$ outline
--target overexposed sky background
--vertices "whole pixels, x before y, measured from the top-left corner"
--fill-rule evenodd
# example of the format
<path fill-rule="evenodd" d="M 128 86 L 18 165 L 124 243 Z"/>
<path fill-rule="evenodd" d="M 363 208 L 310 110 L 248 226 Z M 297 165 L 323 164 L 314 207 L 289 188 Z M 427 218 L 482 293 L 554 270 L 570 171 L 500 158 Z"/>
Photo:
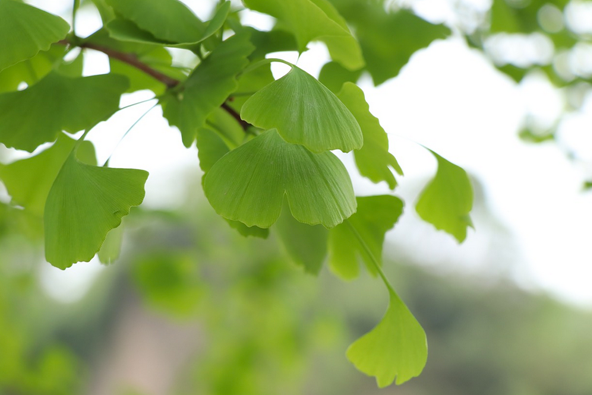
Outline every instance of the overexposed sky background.
<path fill-rule="evenodd" d="M 420 189 L 435 172 L 436 162 L 418 143 L 430 148 L 451 161 L 465 168 L 481 185 L 493 217 L 507 228 L 511 242 L 519 249 L 513 256 L 517 265 L 511 272 L 517 282 L 527 288 L 545 290 L 566 301 L 588 308 L 592 308 L 592 251 L 587 245 L 592 233 L 592 193 L 581 192 L 592 156 L 591 143 L 592 100 L 585 101 L 582 112 L 574 114 L 559 128 L 559 143 L 528 144 L 517 138 L 524 116 L 527 112 L 544 124 L 552 124 L 564 107 L 564 97 L 541 77 L 535 75 L 518 84 L 496 70 L 482 54 L 468 48 L 461 38 L 454 36 L 446 40 L 439 40 L 415 54 L 397 77 L 374 89 L 367 75 L 360 80 L 371 109 L 389 134 L 391 151 L 397 157 L 406 175 L 398 178 L 400 185 L 394 193 L 406 200 L 405 214 L 388 239 L 417 259 L 433 265 L 449 262 L 453 270 L 478 270 L 477 261 L 505 267 L 503 250 L 492 254 L 491 248 L 504 249 L 505 245 L 491 246 L 488 233 L 475 217 L 475 231 L 470 230 L 466 243 L 459 245 L 449 236 L 418 220 L 413 207 Z M 112 166 L 141 168 L 150 171 L 145 205 L 155 207 L 174 207 L 180 205 L 186 174 L 199 174 L 195 148 L 184 149 L 178 132 L 163 119 L 159 108 L 154 108 L 130 133 L 117 148 L 111 162 Z M 43 284 L 50 293 L 61 299 L 83 292 L 93 275 L 102 269 L 97 262 L 77 265 L 63 272 L 46 265 Z M 123 134 L 153 103 L 147 103 L 124 110 L 93 130 L 88 137 L 96 144 L 100 162 L 108 157 Z M 274 54 L 294 62 L 315 76 L 329 56 L 322 44 L 312 43 L 309 50 L 297 60 L 296 54 Z M 446 20 L 455 24 L 451 0 L 418 0 L 415 6 L 416 11 L 433 21 Z M 386 185 L 374 185 L 358 176 L 348 155 L 340 155 L 351 171 L 357 194 L 390 193 Z M 88 51 L 85 63 L 85 75 L 109 72 L 106 56 Z M 101 26 L 97 13 L 85 11 L 77 20 L 76 32 L 83 37 Z M 69 2 L 37 0 L 30 3 L 68 18 Z M 242 15 L 246 23 L 262 28 L 271 28 L 271 19 L 246 10 Z M 211 10 L 210 2 L 185 0 L 200 16 L 206 18 Z M 125 97 L 122 106 L 151 97 L 149 93 L 139 93 Z M 569 160 L 561 147 L 569 147 L 589 162 Z M 477 7 L 488 7 L 488 2 L 475 0 Z M 281 65 L 274 71 L 281 73 Z"/>

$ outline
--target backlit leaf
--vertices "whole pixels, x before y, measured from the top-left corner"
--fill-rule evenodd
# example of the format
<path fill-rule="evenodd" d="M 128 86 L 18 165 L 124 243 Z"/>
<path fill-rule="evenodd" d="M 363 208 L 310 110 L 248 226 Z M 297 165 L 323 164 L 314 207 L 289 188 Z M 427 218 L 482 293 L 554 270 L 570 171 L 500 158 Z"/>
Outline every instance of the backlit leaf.
<path fill-rule="evenodd" d="M 247 57 L 253 49 L 247 35 L 236 35 L 221 43 L 191 74 L 180 91 L 173 92 L 164 97 L 161 101 L 164 116 L 168 121 L 170 125 L 177 126 L 181 132 L 184 144 L 187 148 L 193 143 L 198 129 L 203 126 L 209 114 L 225 102 L 227 98 L 238 86 L 236 75 L 248 64 Z"/>
<path fill-rule="evenodd" d="M 422 219 L 434 225 L 436 229 L 445 231 L 455 237 L 459 243 L 465 240 L 468 227 L 473 227 L 469 214 L 472 208 L 473 200 L 473 193 L 470 181 L 464 169 L 448 161 L 432 151 L 438 162 L 438 169 L 436 175 L 422 192 L 416 206 L 416 210 Z"/>
<path fill-rule="evenodd" d="M 357 121 L 344 104 L 328 89 L 310 75 L 297 67 L 292 67 L 291 71 L 281 78 L 265 87 L 250 97 L 243 106 L 241 112 L 241 118 L 254 125 L 265 129 L 276 128 L 284 139 L 291 143 L 303 145 L 313 152 L 320 152 L 337 149 L 347 152 L 361 148 L 363 143 L 363 136 Z"/>
<path fill-rule="evenodd" d="M 79 162 L 72 153 L 62 167 L 49 193 L 46 204 L 44 217 L 45 235 L 45 253 L 47 261 L 59 268 L 64 269 L 79 261 L 89 261 L 99 250 L 108 232 L 120 225 L 122 216 L 128 215 L 131 207 L 142 203 L 144 196 L 144 185 L 148 176 L 146 171 L 131 169 L 118 169 L 92 166 Z"/>
<path fill-rule="evenodd" d="M 72 133 L 82 130 L 88 130 L 101 121 L 105 120 L 118 110 L 120 96 L 128 88 L 127 78 L 116 75 L 100 75 L 88 77 L 72 78 L 64 76 L 53 71 L 36 84 L 29 88 L 22 91 L 0 94 L 0 141 L 7 146 L 32 152 L 36 147 L 43 143 L 55 140 L 58 133 L 63 130 Z"/>
<path fill-rule="evenodd" d="M 358 80 L 362 73 L 362 69 L 354 71 L 351 71 L 345 68 L 338 63 L 334 62 L 328 62 L 323 67 L 320 72 L 318 80 L 329 89 L 336 94 L 341 90 L 344 83 L 348 81 L 354 83 Z"/>
<path fill-rule="evenodd" d="M 397 184 L 395 178 L 390 169 L 394 169 L 399 175 L 403 174 L 401 169 L 396 159 L 388 150 L 389 143 L 387 134 L 381 126 L 378 119 L 371 114 L 363 92 L 358 86 L 350 82 L 344 84 L 338 96 L 355 117 L 361 128 L 364 138 L 364 144 L 361 149 L 354 151 L 355 161 L 361 175 L 365 176 L 375 183 L 382 181 L 386 181 L 390 188 L 394 189 Z"/>
<path fill-rule="evenodd" d="M 350 70 L 355 70 L 363 67 L 364 63 L 359 46 L 342 19 L 332 5 L 327 0 L 304 0 L 282 1 L 252 0 L 244 0 L 245 5 L 253 10 L 268 14 L 278 19 L 278 28 L 288 30 L 295 35 L 298 45 L 298 51 L 303 52 L 309 42 L 318 40 L 325 42 L 332 58 Z"/>
<path fill-rule="evenodd" d="M 357 277 L 359 273 L 359 258 L 365 263 L 370 273 L 377 273 L 372 260 L 359 240 L 358 235 L 362 238 L 376 260 L 380 264 L 382 260 L 382 252 L 385 233 L 394 226 L 403 210 L 403 202 L 394 196 L 383 195 L 381 196 L 357 197 L 358 208 L 356 213 L 347 220 L 357 233 L 353 233 L 349 225 L 345 223 L 341 224 L 330 230 L 329 235 L 329 260 L 331 269 L 343 279 L 352 279 Z"/>
<path fill-rule="evenodd" d="M 32 6 L 11 0 L 2 0 L 0 4 L 0 36 L 2 40 L 2 48 L 0 52 L 0 70 L 34 56 L 40 51 L 49 49 L 51 44 L 65 38 L 70 28 L 68 24 L 63 19 Z"/>
<path fill-rule="evenodd" d="M 100 262 L 106 265 L 113 263 L 119 257 L 121 250 L 123 240 L 124 226 L 125 225 L 121 224 L 119 226 L 109 231 L 106 236 L 105 239 L 98 252 L 98 257 Z"/>
<path fill-rule="evenodd" d="M 0 164 L 0 177 L 12 198 L 13 203 L 23 207 L 33 214 L 43 216 L 44 207 L 49 191 L 61 168 L 73 149 L 76 141 L 60 133 L 56 142 L 52 147 L 30 158 L 19 160 L 7 165 Z M 78 158 L 89 164 L 96 164 L 94 148 L 91 143 L 84 141 L 78 149 Z"/>
<path fill-rule="evenodd" d="M 390 301 L 388 309 L 382 320 L 374 329 L 357 340 L 347 349 L 347 358 L 355 365 L 357 369 L 370 376 L 375 376 L 379 387 L 385 387 L 389 385 L 396 379 L 396 384 L 401 384 L 410 379 L 419 375 L 423 369 L 427 360 L 427 342 L 424 330 L 395 292 L 389 289 Z"/>
<path fill-rule="evenodd" d="M 204 189 L 206 196 L 215 210 L 225 218 L 242 222 L 248 226 L 270 227 L 280 215 L 285 194 L 293 216 L 299 221 L 311 225 L 321 224 L 327 227 L 332 227 L 340 223 L 355 212 L 356 204 L 350 179 L 345 167 L 334 155 L 328 152 L 317 154 L 312 153 L 302 146 L 286 143 L 275 130 L 269 130 L 222 157 L 205 176 Z"/>

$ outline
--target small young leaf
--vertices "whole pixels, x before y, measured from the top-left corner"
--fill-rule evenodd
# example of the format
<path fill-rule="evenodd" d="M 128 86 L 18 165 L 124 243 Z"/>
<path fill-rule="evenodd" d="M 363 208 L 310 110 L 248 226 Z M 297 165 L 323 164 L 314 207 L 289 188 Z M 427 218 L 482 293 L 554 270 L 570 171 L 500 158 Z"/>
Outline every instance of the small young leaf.
<path fill-rule="evenodd" d="M 432 224 L 439 230 L 443 230 L 456 238 L 459 243 L 463 242 L 466 238 L 467 228 L 473 226 L 469 214 L 472 208 L 473 200 L 473 193 L 470 181 L 464 169 L 451 163 L 434 152 L 430 150 L 438 162 L 438 169 L 436 175 L 422 192 L 416 206 L 416 211 L 423 220 Z"/>
<path fill-rule="evenodd" d="M 108 232 L 103 243 L 98 252 L 98 257 L 100 262 L 106 265 L 113 263 L 119 257 L 121 250 L 123 240 L 124 226 L 125 225 L 121 224 L 119 226 L 113 229 Z"/>
<path fill-rule="evenodd" d="M 355 365 L 357 369 L 368 375 L 375 376 L 379 387 L 385 387 L 389 385 L 396 379 L 396 384 L 401 384 L 410 379 L 419 375 L 423 369 L 427 360 L 427 342 L 424 330 L 402 301 L 394 291 L 389 289 L 390 301 L 387 312 L 381 321 L 374 329 L 357 340 L 347 349 L 347 358 Z"/>
<path fill-rule="evenodd" d="M 31 152 L 41 144 L 47 142 L 55 140 L 58 133 L 63 130 L 73 133 L 84 129 L 88 130 L 101 121 L 105 120 L 118 110 L 120 97 L 128 87 L 127 78 L 117 75 L 100 75 L 88 77 L 74 78 L 67 77 L 52 71 L 41 81 L 29 88 L 22 91 L 0 94 L 0 141 L 7 146 Z"/>
<path fill-rule="evenodd" d="M 292 32 L 296 37 L 299 52 L 303 52 L 309 42 L 316 40 L 324 41 L 333 59 L 349 69 L 354 70 L 364 67 L 364 61 L 357 41 L 351 34 L 345 23 L 333 6 L 327 0 L 304 0 L 282 1 L 254 0 L 244 0 L 245 5 L 253 10 L 268 14 L 278 19 L 280 26 Z"/>
<path fill-rule="evenodd" d="M 361 148 L 363 143 L 363 136 L 358 123 L 346 106 L 328 89 L 306 72 L 294 66 L 290 72 L 278 80 L 268 85 L 250 97 L 243 106 L 241 112 L 241 118 L 254 125 L 264 129 L 275 128 L 288 143 L 301 144 L 315 153 L 338 149 L 345 152 Z"/>
<path fill-rule="evenodd" d="M 352 113 L 361 127 L 364 138 L 364 144 L 361 149 L 354 151 L 356 164 L 361 174 L 376 183 L 382 181 L 386 181 L 391 190 L 398 184 L 389 167 L 393 168 L 401 176 L 403 173 L 396 159 L 388 150 L 388 138 L 386 133 L 379 123 L 378 119 L 371 114 L 363 92 L 358 86 L 350 82 L 346 82 L 338 95 L 339 98 Z"/>
<path fill-rule="evenodd" d="M 45 234 L 45 253 L 47 261 L 59 268 L 64 269 L 79 261 L 89 261 L 99 250 L 108 232 L 120 225 L 122 216 L 128 215 L 131 207 L 142 203 L 144 196 L 144 185 L 148 176 L 148 172 L 131 169 L 118 169 L 86 165 L 78 161 L 73 152 L 65 162 L 50 191 L 46 202 L 44 218 Z"/>
<path fill-rule="evenodd" d="M 61 132 L 56 142 L 52 147 L 30 158 L 16 161 L 8 165 L 0 165 L 0 177 L 12 198 L 13 203 L 23 207 L 31 213 L 42 217 L 46 200 L 53 183 L 64 163 L 70 154 L 76 142 Z M 90 142 L 84 141 L 78 149 L 78 158 L 89 164 L 96 164 L 94 148 Z"/>
<path fill-rule="evenodd" d="M 330 268 L 343 279 L 352 279 L 358 276 L 359 272 L 358 256 L 362 259 L 370 273 L 376 273 L 372 257 L 368 255 L 358 239 L 358 235 L 363 239 L 373 256 L 380 264 L 382 260 L 382 251 L 385 233 L 395 225 L 403 210 L 403 202 L 394 196 L 384 195 L 380 196 L 357 197 L 358 211 L 348 219 L 349 224 L 354 227 L 358 234 L 353 234 L 348 224 L 341 224 L 330 230 L 329 234 Z"/>
<path fill-rule="evenodd" d="M 204 178 L 204 189 L 206 196 L 217 213 L 225 218 L 242 222 L 248 226 L 269 227 L 279 218 L 285 194 L 292 214 L 298 221 L 312 225 L 321 224 L 327 227 L 336 226 L 355 212 L 356 204 L 351 181 L 343 164 L 332 153 L 313 154 L 302 146 L 286 143 L 275 130 L 268 130 L 252 140 L 227 154 L 214 164 Z"/>
<path fill-rule="evenodd" d="M 327 254 L 327 243 L 328 233 L 327 229 L 320 225 L 312 226 L 304 224 L 295 220 L 291 214 L 285 202 L 284 207 L 275 227 L 286 250 L 295 263 L 303 267 L 306 272 L 317 275 Z"/>
<path fill-rule="evenodd" d="M 251 44 L 247 35 L 236 35 L 221 43 L 193 72 L 186 81 L 181 91 L 172 93 L 164 97 L 161 101 L 164 116 L 172 126 L 177 126 L 181 132 L 184 145 L 189 148 L 194 141 L 198 129 L 203 126 L 209 114 L 225 102 L 227 98 L 238 86 L 236 76 L 248 64 L 247 57 L 254 48 Z"/>
<path fill-rule="evenodd" d="M 2 50 L 0 50 L 0 70 L 34 56 L 41 50 L 48 50 L 51 44 L 65 38 L 70 28 L 67 22 L 60 18 L 32 6 L 11 0 L 2 0 L 0 4 L 0 37 L 2 37 Z"/>

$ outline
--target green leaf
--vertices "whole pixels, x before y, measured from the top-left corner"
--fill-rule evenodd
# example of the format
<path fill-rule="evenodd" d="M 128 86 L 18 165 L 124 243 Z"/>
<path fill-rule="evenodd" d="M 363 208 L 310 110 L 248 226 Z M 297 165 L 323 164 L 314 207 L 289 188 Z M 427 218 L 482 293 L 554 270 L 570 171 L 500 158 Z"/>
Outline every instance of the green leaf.
<path fill-rule="evenodd" d="M 255 47 L 255 49 L 250 57 L 253 60 L 263 59 L 269 53 L 287 51 L 297 51 L 298 47 L 294 35 L 286 31 L 276 29 L 269 31 L 260 31 L 251 27 L 243 27 L 251 34 L 251 41 Z"/>
<path fill-rule="evenodd" d="M 363 92 L 358 86 L 350 82 L 346 82 L 338 95 L 339 98 L 353 114 L 361 128 L 364 138 L 364 144 L 361 149 L 354 151 L 355 161 L 361 175 L 365 176 L 375 183 L 382 181 L 386 181 L 390 189 L 394 189 L 397 184 L 396 180 L 389 167 L 393 168 L 399 175 L 404 175 L 395 157 L 389 153 L 388 148 L 389 143 L 387 134 L 381 126 L 378 119 L 371 114 Z"/>
<path fill-rule="evenodd" d="M 394 196 L 386 195 L 379 196 L 357 197 L 358 208 L 357 212 L 348 219 L 349 224 L 356 230 L 356 235 L 346 223 L 339 225 L 329 231 L 329 260 L 331 269 L 343 279 L 355 279 L 359 274 L 359 268 L 358 259 L 361 258 L 370 273 L 375 274 L 377 269 L 374 267 L 372 255 L 380 265 L 382 261 L 382 250 L 386 232 L 394 226 L 403 211 L 403 202 Z M 371 252 L 372 256 L 367 253 L 358 236 L 362 238 Z"/>
<path fill-rule="evenodd" d="M 248 64 L 247 56 L 254 50 L 247 35 L 236 35 L 221 43 L 205 60 L 197 66 L 185 83 L 180 91 L 176 91 L 164 97 L 161 101 L 164 116 L 172 126 L 177 126 L 181 132 L 184 145 L 189 148 L 195 139 L 197 130 L 203 126 L 209 114 L 222 105 L 231 93 L 235 91 L 238 85 L 236 78 L 238 74 Z"/>
<path fill-rule="evenodd" d="M 345 67 L 351 70 L 359 69 L 364 66 L 364 61 L 357 41 L 351 34 L 342 18 L 330 3 L 324 0 L 317 0 L 313 1 L 307 0 L 279 1 L 255 0 L 244 0 L 245 5 L 253 10 L 268 14 L 278 19 L 278 28 L 287 29 L 295 35 L 298 45 L 299 52 L 303 52 L 309 42 L 317 40 L 325 42 L 332 59 L 340 63 Z"/>
<path fill-rule="evenodd" d="M 31 213 L 42 217 L 46 200 L 52 185 L 64 163 L 70 154 L 76 142 L 61 132 L 56 142 L 52 147 L 30 158 L 16 161 L 8 165 L 0 165 L 0 177 L 12 198 L 13 203 L 23 207 Z M 86 163 L 96 164 L 95 152 L 92 143 L 84 141 L 78 151 L 78 157 Z"/>
<path fill-rule="evenodd" d="M 55 140 L 58 133 L 63 130 L 72 133 L 82 130 L 88 130 L 101 121 L 105 120 L 118 110 L 120 96 L 128 87 L 127 78 L 116 75 L 101 75 L 88 77 L 72 78 L 52 72 L 36 84 L 29 88 L 22 91 L 0 94 L 0 141 L 7 146 L 32 152 L 36 147 L 43 143 Z"/>
<path fill-rule="evenodd" d="M 349 82 L 355 83 L 361 75 L 363 69 L 352 71 L 346 69 L 338 63 L 334 62 L 328 62 L 323 67 L 320 72 L 318 80 L 329 89 L 336 94 L 341 90 L 344 83 Z"/>
<path fill-rule="evenodd" d="M 327 243 L 328 233 L 327 229 L 320 225 L 312 226 L 296 221 L 290 213 L 287 205 L 285 202 L 281 214 L 275 225 L 275 228 L 287 252 L 296 264 L 303 266 L 305 271 L 315 275 L 319 273 L 323 262 L 327 254 Z"/>
<path fill-rule="evenodd" d="M 44 218 L 45 232 L 45 253 L 47 261 L 59 268 L 64 269 L 79 261 L 89 261 L 99 250 L 108 232 L 120 225 L 122 216 L 128 215 L 131 207 L 142 203 L 144 196 L 144 185 L 148 175 L 147 171 L 131 169 L 118 169 L 92 166 L 79 162 L 72 153 L 65 162 L 50 191 L 46 202 Z"/>
<path fill-rule="evenodd" d="M 0 53 L 0 70 L 4 69 L 23 60 L 31 58 L 40 51 L 49 49 L 51 44 L 65 38 L 70 29 L 68 23 L 56 16 L 29 5 L 10 0 L 2 0 L 0 4 L 0 37 L 2 37 L 2 49 Z"/>
<path fill-rule="evenodd" d="M 434 225 L 436 229 L 445 231 L 455 237 L 459 243 L 465 240 L 468 227 L 473 227 L 469 214 L 472 208 L 473 200 L 473 193 L 470 181 L 464 169 L 451 163 L 434 152 L 430 150 L 438 162 L 438 169 L 436 175 L 422 192 L 416 206 L 416 211 L 422 219 Z"/>
<path fill-rule="evenodd" d="M 270 84 L 251 96 L 243 106 L 241 112 L 241 118 L 254 125 L 265 129 L 276 128 L 284 139 L 289 143 L 300 144 L 314 152 L 321 152 L 337 149 L 346 152 L 361 148 L 363 143 L 363 136 L 357 121 L 344 104 L 328 89 L 310 75 L 297 67 L 293 66 L 290 72 L 278 80 Z"/>
<path fill-rule="evenodd" d="M 117 227 L 113 229 L 108 232 L 103 243 L 98 252 L 98 257 L 100 262 L 106 265 L 110 264 L 117 260 L 120 254 L 123 240 L 124 227 L 123 223 Z"/>
<path fill-rule="evenodd" d="M 349 175 L 341 162 L 332 153 L 313 154 L 300 145 L 288 144 L 279 135 L 276 130 L 268 130 L 252 140 L 227 154 L 216 163 L 205 176 L 204 189 L 206 196 L 215 210 L 225 218 L 242 222 L 248 226 L 269 227 L 277 220 L 282 209 L 283 200 L 285 194 L 292 214 L 298 221 L 312 225 L 321 224 L 327 227 L 332 227 L 340 223 L 355 212 L 356 204 Z"/>
<path fill-rule="evenodd" d="M 138 28 L 147 32 L 157 39 L 172 43 L 193 43 L 199 41 L 203 34 L 206 28 L 203 22 L 197 18 L 189 8 L 179 1 L 175 0 L 107 0 L 106 2 L 122 17 L 134 23 Z"/>
<path fill-rule="evenodd" d="M 370 376 L 375 376 L 379 387 L 385 387 L 389 385 L 396 379 L 396 384 L 401 384 L 410 379 L 419 375 L 423 369 L 427 360 L 427 342 L 424 330 L 395 292 L 389 288 L 390 301 L 388 309 L 382 320 L 374 329 L 357 340 L 347 349 L 347 358 L 355 365 L 357 369 Z"/>
<path fill-rule="evenodd" d="M 242 223 L 238 221 L 234 221 L 226 219 L 226 221 L 230 226 L 232 228 L 238 231 L 241 236 L 246 237 L 255 237 L 265 239 L 267 239 L 269 235 L 269 229 L 265 229 L 254 226 L 249 227 Z"/>

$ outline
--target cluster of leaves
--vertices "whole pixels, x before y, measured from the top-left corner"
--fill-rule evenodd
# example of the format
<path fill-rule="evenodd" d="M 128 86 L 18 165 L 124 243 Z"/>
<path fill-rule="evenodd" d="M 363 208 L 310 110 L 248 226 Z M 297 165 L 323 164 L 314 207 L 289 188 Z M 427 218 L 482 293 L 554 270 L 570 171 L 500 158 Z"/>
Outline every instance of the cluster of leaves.
<path fill-rule="evenodd" d="M 270 227 L 278 234 L 290 256 L 309 273 L 318 273 L 327 255 L 329 264 L 336 274 L 348 280 L 359 275 L 359 260 L 385 283 L 391 303 L 381 323 L 350 347 L 346 355 L 360 371 L 376 377 L 380 387 L 403 382 L 421 373 L 428 355 L 424 331 L 384 276 L 380 265 L 385 232 L 392 228 L 403 211 L 403 201 L 391 195 L 355 197 L 348 171 L 331 150 L 352 151 L 361 175 L 394 189 L 402 169 L 388 149 L 388 136 L 371 112 L 361 89 L 355 83 L 362 73 L 368 71 L 377 85 L 395 76 L 415 51 L 450 33 L 446 26 L 430 24 L 407 10 L 387 12 L 379 1 L 337 1 L 335 5 L 325 0 L 243 0 L 247 8 L 273 16 L 277 22 L 270 32 L 243 26 L 229 2 L 220 2 L 210 20 L 202 21 L 178 0 L 95 0 L 93 4 L 100 11 L 103 27 L 87 38 L 77 37 L 65 20 L 15 0 L 0 0 L 0 36 L 6 38 L 0 61 L 0 144 L 31 153 L 46 142 L 54 144 L 33 156 L 0 166 L 0 177 L 13 201 L 2 209 L 14 216 L 26 215 L 43 221 L 46 260 L 62 270 L 96 255 L 110 262 L 117 254 L 122 218 L 143 201 L 147 171 L 98 166 L 92 143 L 84 139 L 93 127 L 118 111 L 121 94 L 150 89 L 169 124 L 179 129 L 184 146 L 197 144 L 205 194 L 215 211 L 244 236 L 268 237 Z M 465 171 L 433 152 L 438 164 L 437 173 L 422 193 L 415 208 L 420 217 L 462 242 L 471 223 L 472 191 Z M 293 64 L 266 56 L 273 52 L 290 50 L 302 53 L 310 41 L 323 41 L 333 60 L 323 68 L 318 80 Z M 82 76 L 83 57 L 86 50 L 101 51 L 110 57 L 111 72 L 105 75 Z M 195 55 L 197 65 L 174 66 L 169 48 L 183 49 Z M 285 62 L 291 70 L 277 81 L 272 77 L 270 63 Z M 64 62 L 64 56 L 76 47 L 84 49 L 74 61 Z M 76 141 L 68 135 L 85 131 Z M 75 0 L 73 16 L 79 6 Z M 409 31 L 422 32 L 411 37 Z"/>

